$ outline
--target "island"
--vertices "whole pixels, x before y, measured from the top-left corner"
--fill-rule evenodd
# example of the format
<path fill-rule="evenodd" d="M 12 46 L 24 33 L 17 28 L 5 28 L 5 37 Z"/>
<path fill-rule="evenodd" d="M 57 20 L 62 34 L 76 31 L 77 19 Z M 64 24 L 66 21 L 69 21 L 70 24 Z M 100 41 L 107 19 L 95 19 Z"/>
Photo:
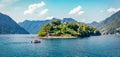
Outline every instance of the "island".
<path fill-rule="evenodd" d="M 38 35 L 39 38 L 80 38 L 92 36 L 101 35 L 101 32 L 100 34 L 99 29 L 98 31 L 95 27 L 87 25 L 88 24 L 84 24 L 77 22 L 61 22 L 61 20 L 57 19 L 55 20 L 53 20 L 49 23 L 44 25 L 39 32 Z"/>

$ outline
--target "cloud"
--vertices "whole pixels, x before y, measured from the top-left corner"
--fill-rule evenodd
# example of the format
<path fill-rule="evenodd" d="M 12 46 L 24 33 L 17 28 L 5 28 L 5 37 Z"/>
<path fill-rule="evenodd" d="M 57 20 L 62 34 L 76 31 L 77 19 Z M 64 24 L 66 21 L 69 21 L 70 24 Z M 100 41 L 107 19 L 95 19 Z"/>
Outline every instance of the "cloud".
<path fill-rule="evenodd" d="M 44 6 L 45 4 L 43 1 L 37 4 L 35 4 L 29 5 L 28 9 L 24 11 L 24 15 L 28 14 L 32 14 L 35 10 Z"/>
<path fill-rule="evenodd" d="M 39 16 L 41 16 L 47 13 L 48 11 L 48 9 L 46 9 L 42 10 L 39 14 Z"/>
<path fill-rule="evenodd" d="M 107 11 L 111 13 L 114 12 L 116 12 L 120 10 L 120 8 L 109 8 Z"/>
<path fill-rule="evenodd" d="M 78 7 L 71 9 L 73 10 L 70 10 L 69 14 L 71 15 L 78 14 L 76 15 L 81 15 L 85 12 L 81 10 L 83 8 L 80 6 L 76 6 Z"/>
<path fill-rule="evenodd" d="M 85 11 L 82 11 L 78 12 L 78 15 L 82 15 L 84 12 Z"/>
<path fill-rule="evenodd" d="M 48 16 L 50 17 L 46 17 L 46 19 L 53 19 L 55 17 L 52 16 Z"/>

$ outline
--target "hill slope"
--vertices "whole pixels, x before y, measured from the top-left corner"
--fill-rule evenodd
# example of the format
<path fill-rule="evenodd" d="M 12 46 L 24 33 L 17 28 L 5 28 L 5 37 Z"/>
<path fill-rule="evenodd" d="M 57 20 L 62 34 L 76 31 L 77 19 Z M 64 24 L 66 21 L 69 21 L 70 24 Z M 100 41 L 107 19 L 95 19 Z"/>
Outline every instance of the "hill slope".
<path fill-rule="evenodd" d="M 38 34 L 39 31 L 42 27 L 44 25 L 51 22 L 53 20 L 56 20 L 56 18 L 53 18 L 52 20 L 48 20 L 40 21 L 31 21 L 27 20 L 23 22 L 22 22 L 18 24 L 32 34 Z M 77 22 L 77 21 L 71 18 L 62 18 L 64 19 L 60 21 L 64 22 L 62 23 L 67 22 Z"/>
<path fill-rule="evenodd" d="M 94 21 L 93 22 L 88 24 L 91 26 L 98 27 L 99 25 L 99 23 Z"/>
<path fill-rule="evenodd" d="M 37 34 L 43 25 L 49 23 L 50 21 L 51 20 L 39 21 L 31 21 L 27 20 L 18 24 L 25 29 L 30 33 L 33 34 Z"/>
<path fill-rule="evenodd" d="M 120 33 L 120 11 L 117 12 L 104 20 L 104 21 L 101 22 L 98 28 L 101 30 L 102 34 L 111 34 Z"/>
<path fill-rule="evenodd" d="M 28 32 L 17 24 L 16 22 L 12 20 L 12 18 L 4 14 L 0 13 L 0 34 L 28 34 Z"/>

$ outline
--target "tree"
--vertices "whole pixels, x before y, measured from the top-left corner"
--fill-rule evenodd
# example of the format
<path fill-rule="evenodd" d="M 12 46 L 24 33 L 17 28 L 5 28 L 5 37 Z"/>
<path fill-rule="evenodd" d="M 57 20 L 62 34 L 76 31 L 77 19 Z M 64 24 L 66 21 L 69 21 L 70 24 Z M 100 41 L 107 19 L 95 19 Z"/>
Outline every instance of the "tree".
<path fill-rule="evenodd" d="M 45 36 L 49 33 L 50 36 L 72 36 L 83 37 L 87 37 L 91 35 L 100 35 L 100 33 L 95 27 L 89 26 L 86 24 L 75 23 L 71 22 L 65 23 L 61 23 L 61 21 L 59 20 L 53 20 L 52 22 L 43 26 L 38 35 L 41 36 L 39 37 Z"/>

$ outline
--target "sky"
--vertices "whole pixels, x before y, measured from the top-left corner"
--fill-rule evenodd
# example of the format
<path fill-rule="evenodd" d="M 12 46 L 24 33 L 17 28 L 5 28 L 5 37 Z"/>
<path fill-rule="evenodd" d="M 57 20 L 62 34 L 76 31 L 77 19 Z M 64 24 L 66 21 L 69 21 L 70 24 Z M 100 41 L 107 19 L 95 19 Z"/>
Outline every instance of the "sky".
<path fill-rule="evenodd" d="M 116 12 L 120 10 L 120 0 L 0 0 L 0 11 L 1 13 L 9 15 L 13 20 L 17 22 L 17 23 L 22 22 L 26 20 L 45 20 L 55 18 L 61 19 L 64 18 L 72 18 L 78 21 L 79 22 L 81 22 L 90 23 L 94 21 L 99 22 L 110 16 Z"/>

